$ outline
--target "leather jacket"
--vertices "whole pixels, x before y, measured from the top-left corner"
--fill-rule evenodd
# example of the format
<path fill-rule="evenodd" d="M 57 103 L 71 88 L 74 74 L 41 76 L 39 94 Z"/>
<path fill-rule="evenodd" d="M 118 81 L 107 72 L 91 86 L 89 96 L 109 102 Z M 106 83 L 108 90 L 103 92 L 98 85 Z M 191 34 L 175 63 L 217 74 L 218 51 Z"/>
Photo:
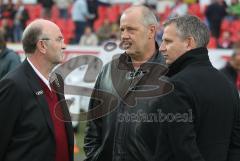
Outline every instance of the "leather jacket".
<path fill-rule="evenodd" d="M 105 65 L 97 80 L 94 91 L 90 100 L 89 109 L 93 111 L 89 116 L 89 120 L 87 125 L 84 148 L 87 157 L 85 161 L 151 161 L 158 160 L 158 150 L 159 146 L 158 137 L 160 129 L 159 128 L 160 124 L 158 120 L 159 108 L 159 97 L 164 94 L 172 90 L 173 86 L 161 78 L 167 72 L 167 68 L 164 63 L 166 61 L 156 48 L 156 51 L 152 58 L 146 63 L 142 64 L 139 69 L 135 72 L 130 57 L 125 53 L 120 55 L 120 57 Z M 159 85 L 156 87 L 150 85 Z"/>

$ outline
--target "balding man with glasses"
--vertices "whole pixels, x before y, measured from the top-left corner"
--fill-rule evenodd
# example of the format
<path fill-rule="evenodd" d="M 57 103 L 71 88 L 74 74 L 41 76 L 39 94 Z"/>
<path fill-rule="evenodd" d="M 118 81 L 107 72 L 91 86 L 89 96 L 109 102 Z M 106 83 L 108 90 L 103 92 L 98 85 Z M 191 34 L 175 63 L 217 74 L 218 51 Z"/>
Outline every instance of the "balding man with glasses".
<path fill-rule="evenodd" d="M 49 76 L 52 70 L 55 66 L 63 61 L 63 52 L 66 47 L 62 34 L 58 26 L 49 20 L 38 19 L 29 24 L 24 31 L 22 41 L 24 50 L 27 57 L 25 61 L 15 70 L 9 73 L 5 78 L 0 81 L 0 160 L 9 161 L 73 161 L 73 131 L 67 106 L 62 93 L 61 89 L 63 89 L 63 79 L 58 75 L 56 75 L 56 79 L 50 83 Z"/>

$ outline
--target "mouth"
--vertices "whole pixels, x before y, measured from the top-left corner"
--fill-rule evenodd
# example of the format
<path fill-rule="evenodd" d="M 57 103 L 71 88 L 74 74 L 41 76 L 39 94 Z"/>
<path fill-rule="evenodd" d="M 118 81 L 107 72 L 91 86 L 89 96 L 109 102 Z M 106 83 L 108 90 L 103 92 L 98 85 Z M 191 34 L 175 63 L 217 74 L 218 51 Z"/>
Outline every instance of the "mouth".
<path fill-rule="evenodd" d="M 121 46 L 120 44 L 121 49 L 126 50 L 130 48 L 132 44 L 131 42 L 121 42 Z"/>
<path fill-rule="evenodd" d="M 168 57 L 167 54 L 162 54 L 164 58 L 167 58 Z"/>

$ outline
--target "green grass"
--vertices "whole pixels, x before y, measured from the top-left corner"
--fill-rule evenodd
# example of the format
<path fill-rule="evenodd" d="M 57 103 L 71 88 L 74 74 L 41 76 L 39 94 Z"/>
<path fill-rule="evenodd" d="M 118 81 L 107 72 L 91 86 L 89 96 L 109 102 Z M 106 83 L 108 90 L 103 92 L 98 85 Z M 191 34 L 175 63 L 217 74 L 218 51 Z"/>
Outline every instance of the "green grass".
<path fill-rule="evenodd" d="M 80 152 L 77 154 L 75 154 L 74 159 L 74 161 L 82 161 L 83 159 L 84 157 L 85 159 L 85 154 L 83 150 L 84 141 L 85 131 L 86 122 L 79 122 L 79 130 L 76 136 L 77 142 L 78 147 L 79 145 Z"/>

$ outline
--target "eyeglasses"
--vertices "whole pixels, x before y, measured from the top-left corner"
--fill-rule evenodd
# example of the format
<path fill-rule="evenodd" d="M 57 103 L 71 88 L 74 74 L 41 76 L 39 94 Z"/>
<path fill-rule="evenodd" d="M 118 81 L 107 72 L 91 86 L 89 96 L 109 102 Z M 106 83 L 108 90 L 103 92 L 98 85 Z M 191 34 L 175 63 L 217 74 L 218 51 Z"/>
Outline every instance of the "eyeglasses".
<path fill-rule="evenodd" d="M 64 43 L 64 38 L 60 37 L 59 37 L 56 39 L 54 40 L 62 44 Z M 40 38 L 42 39 L 38 39 L 41 40 L 53 40 L 49 38 Z"/>

